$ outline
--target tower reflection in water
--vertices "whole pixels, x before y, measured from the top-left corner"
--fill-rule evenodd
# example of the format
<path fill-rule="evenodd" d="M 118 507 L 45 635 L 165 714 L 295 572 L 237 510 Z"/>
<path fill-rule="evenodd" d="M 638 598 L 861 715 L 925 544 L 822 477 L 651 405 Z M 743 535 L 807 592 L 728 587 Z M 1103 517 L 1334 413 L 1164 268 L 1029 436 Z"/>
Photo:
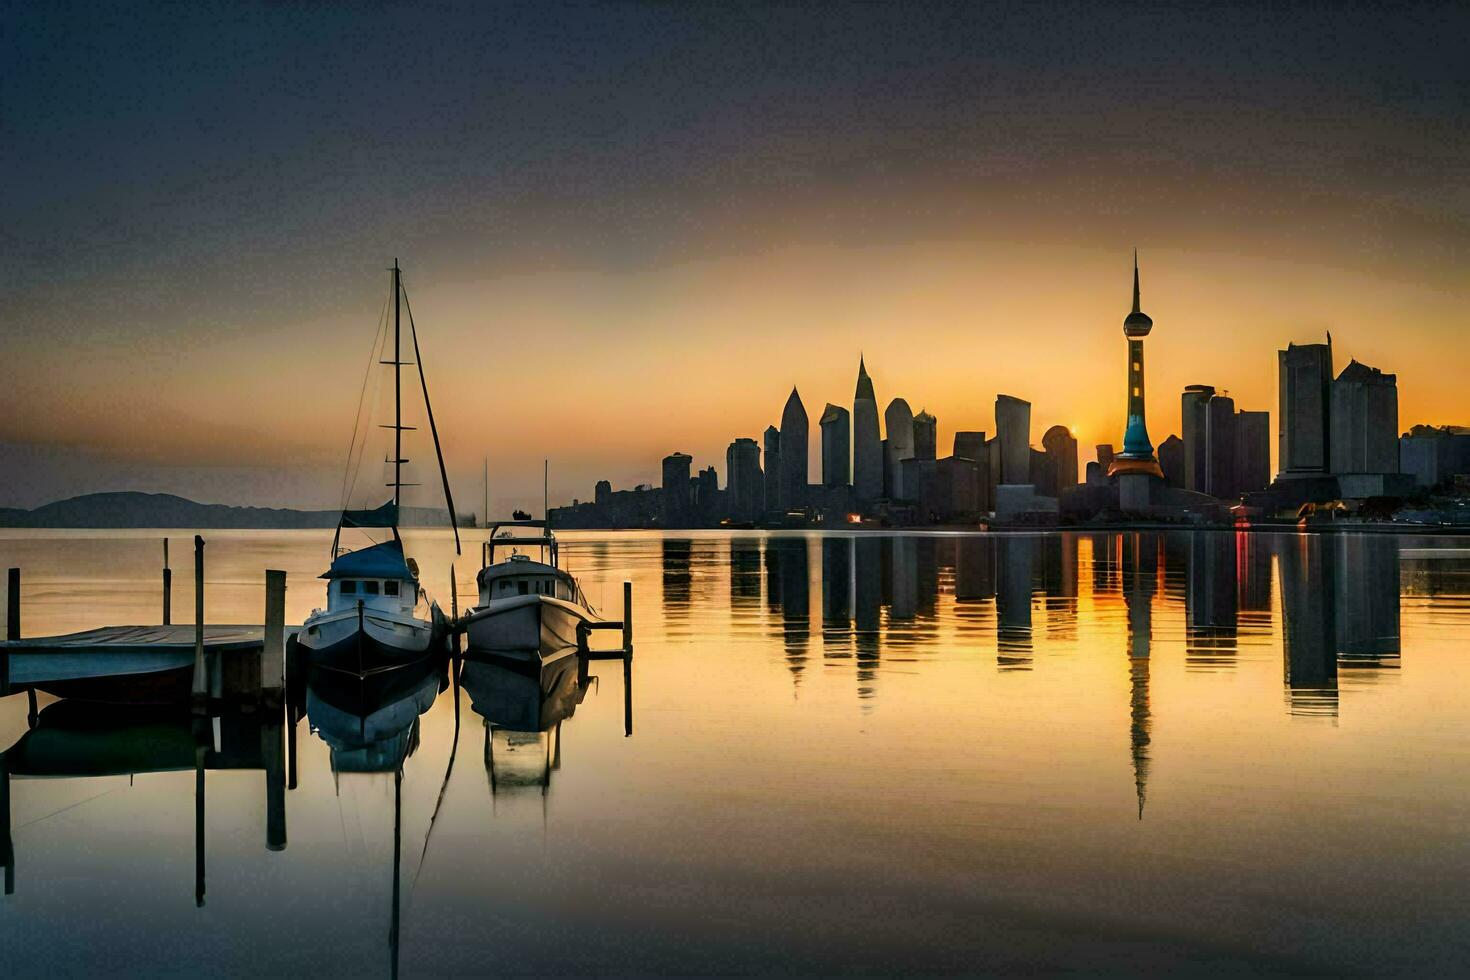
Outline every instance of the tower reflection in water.
<path fill-rule="evenodd" d="M 816 635 L 824 661 L 834 666 L 853 659 L 859 700 L 875 698 L 884 655 L 923 660 L 939 648 L 992 656 L 999 671 L 1032 669 L 1040 642 L 1072 644 L 1093 637 L 1111 621 L 1106 609 L 1119 605 L 1126 621 L 1135 692 L 1136 742 L 1142 754 L 1148 743 L 1148 676 L 1156 600 L 1168 611 L 1182 610 L 1185 669 L 1209 672 L 1236 669 L 1244 646 L 1262 651 L 1281 634 L 1285 701 L 1291 714 L 1334 717 L 1339 709 L 1339 671 L 1370 683 L 1377 672 L 1398 666 L 1401 539 L 1393 535 L 1264 533 L 1201 530 L 1138 532 L 923 534 L 883 533 L 736 535 L 729 543 L 729 590 L 732 625 L 766 631 L 782 640 L 785 664 L 798 688 Z M 690 585 L 690 543 L 670 540 L 663 544 L 665 619 L 675 628 L 686 620 L 700 590 Z M 1280 621 L 1275 620 L 1279 578 Z M 1415 570 L 1416 583 L 1430 573 Z"/>

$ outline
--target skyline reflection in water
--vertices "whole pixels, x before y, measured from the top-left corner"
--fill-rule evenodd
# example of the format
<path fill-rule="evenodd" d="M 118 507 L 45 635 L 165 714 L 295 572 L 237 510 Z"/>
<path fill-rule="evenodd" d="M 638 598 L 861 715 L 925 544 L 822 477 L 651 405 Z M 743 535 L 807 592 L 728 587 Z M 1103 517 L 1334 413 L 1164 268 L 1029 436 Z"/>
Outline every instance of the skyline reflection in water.
<path fill-rule="evenodd" d="M 1173 968 L 1443 971 L 1470 952 L 1459 912 L 1470 898 L 1461 828 L 1470 803 L 1462 775 L 1469 756 L 1470 550 L 1454 539 L 1200 531 L 1060 534 L 733 533 L 564 535 L 564 555 L 593 601 L 615 617 L 624 578 L 635 584 L 635 662 L 564 665 L 535 684 L 486 670 L 437 673 L 378 694 L 304 690 L 284 729 L 270 718 L 227 716 L 206 724 L 44 701 L 37 728 L 27 732 L 23 697 L 2 701 L 7 831 L 14 846 L 0 928 L 15 971 L 158 973 L 160 963 L 199 963 L 224 973 L 669 972 Z M 27 636 L 158 618 L 156 535 L 28 531 L 0 538 L 0 563 L 24 567 Z M 324 535 L 299 532 L 209 533 L 206 615 L 214 622 L 257 620 L 265 566 L 288 570 L 288 622 L 320 604 Z M 409 532 L 428 589 L 445 597 L 453 554 L 447 535 Z M 472 593 L 475 562 L 459 560 L 454 571 L 461 601 Z M 174 609 L 193 608 L 187 581 L 174 591 Z"/>

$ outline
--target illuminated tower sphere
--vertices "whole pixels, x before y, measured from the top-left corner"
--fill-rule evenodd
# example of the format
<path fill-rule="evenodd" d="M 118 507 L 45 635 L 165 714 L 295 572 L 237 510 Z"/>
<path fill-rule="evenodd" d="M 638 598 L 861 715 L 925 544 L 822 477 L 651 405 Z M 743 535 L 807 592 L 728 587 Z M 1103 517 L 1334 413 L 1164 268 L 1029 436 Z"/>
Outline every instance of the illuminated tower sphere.
<path fill-rule="evenodd" d="M 1123 324 L 1129 352 L 1127 418 L 1122 451 L 1117 454 L 1109 468 L 1109 475 L 1144 474 L 1162 478 L 1162 473 L 1146 428 L 1143 338 L 1151 332 L 1153 321 L 1141 311 L 1138 265 L 1135 251 L 1133 307 Z"/>

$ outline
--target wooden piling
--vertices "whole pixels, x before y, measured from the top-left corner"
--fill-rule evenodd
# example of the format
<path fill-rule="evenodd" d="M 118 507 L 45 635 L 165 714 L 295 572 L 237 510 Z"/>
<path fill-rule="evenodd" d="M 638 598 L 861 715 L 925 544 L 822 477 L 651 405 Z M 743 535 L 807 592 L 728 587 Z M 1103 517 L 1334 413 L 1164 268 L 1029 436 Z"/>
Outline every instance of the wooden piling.
<path fill-rule="evenodd" d="M 282 717 L 289 713 L 278 706 L 273 708 L 262 728 L 262 754 L 265 765 L 266 785 L 266 846 L 269 851 L 283 851 L 287 845 L 285 752 Z"/>
<path fill-rule="evenodd" d="M 8 642 L 20 639 L 20 568 L 15 567 L 8 569 L 6 601 L 7 615 L 6 638 Z M 0 696 L 8 695 L 10 691 L 9 651 L 7 648 L 0 656 Z"/>
<path fill-rule="evenodd" d="M 201 743 L 196 745 L 195 790 L 195 849 L 196 853 L 195 880 L 196 907 L 203 907 L 205 900 L 205 785 L 205 763 L 206 747 Z M 196 535 L 196 547 L 202 547 L 202 541 Z"/>
<path fill-rule="evenodd" d="M 5 752 L 0 752 L 0 822 L 0 862 L 3 866 L 4 880 L 4 894 L 8 896 L 14 894 L 14 857 L 10 797 L 10 776 Z"/>
<path fill-rule="evenodd" d="M 195 561 L 194 575 L 195 595 L 195 658 L 192 683 L 192 699 L 196 708 L 202 708 L 208 699 L 208 667 L 205 659 L 204 644 L 204 538 L 196 534 L 194 539 Z"/>
<path fill-rule="evenodd" d="M 284 631 L 286 581 L 286 572 L 282 570 L 266 570 L 265 614 L 260 673 L 262 693 L 279 695 L 284 686 L 285 656 Z"/>
<path fill-rule="evenodd" d="M 633 667 L 631 655 L 631 651 L 623 658 L 624 706 L 625 737 L 630 737 L 633 733 L 633 686 L 632 673 Z"/>
<path fill-rule="evenodd" d="M 632 583 L 629 579 L 623 582 L 623 604 L 622 643 L 625 658 L 631 658 L 633 649 L 632 629 L 633 625 L 632 592 Z"/>
<path fill-rule="evenodd" d="M 169 543 L 167 537 L 163 541 L 163 550 L 164 562 L 162 572 L 162 625 L 171 625 L 171 597 L 172 575 L 169 560 Z"/>

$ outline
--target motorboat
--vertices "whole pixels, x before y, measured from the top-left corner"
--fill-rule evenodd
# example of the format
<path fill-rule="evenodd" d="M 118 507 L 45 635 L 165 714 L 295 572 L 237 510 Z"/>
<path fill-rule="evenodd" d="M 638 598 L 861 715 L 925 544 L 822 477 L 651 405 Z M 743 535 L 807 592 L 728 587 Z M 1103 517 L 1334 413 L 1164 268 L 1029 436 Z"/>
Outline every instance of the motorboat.
<path fill-rule="evenodd" d="M 494 523 L 484 547 L 482 567 L 477 576 L 479 602 L 460 619 L 459 626 L 467 635 L 468 656 L 487 653 L 532 664 L 541 662 L 545 653 L 585 646 L 587 626 L 602 619 L 589 603 L 575 577 L 560 566 L 558 541 L 546 521 L 523 520 Z"/>

